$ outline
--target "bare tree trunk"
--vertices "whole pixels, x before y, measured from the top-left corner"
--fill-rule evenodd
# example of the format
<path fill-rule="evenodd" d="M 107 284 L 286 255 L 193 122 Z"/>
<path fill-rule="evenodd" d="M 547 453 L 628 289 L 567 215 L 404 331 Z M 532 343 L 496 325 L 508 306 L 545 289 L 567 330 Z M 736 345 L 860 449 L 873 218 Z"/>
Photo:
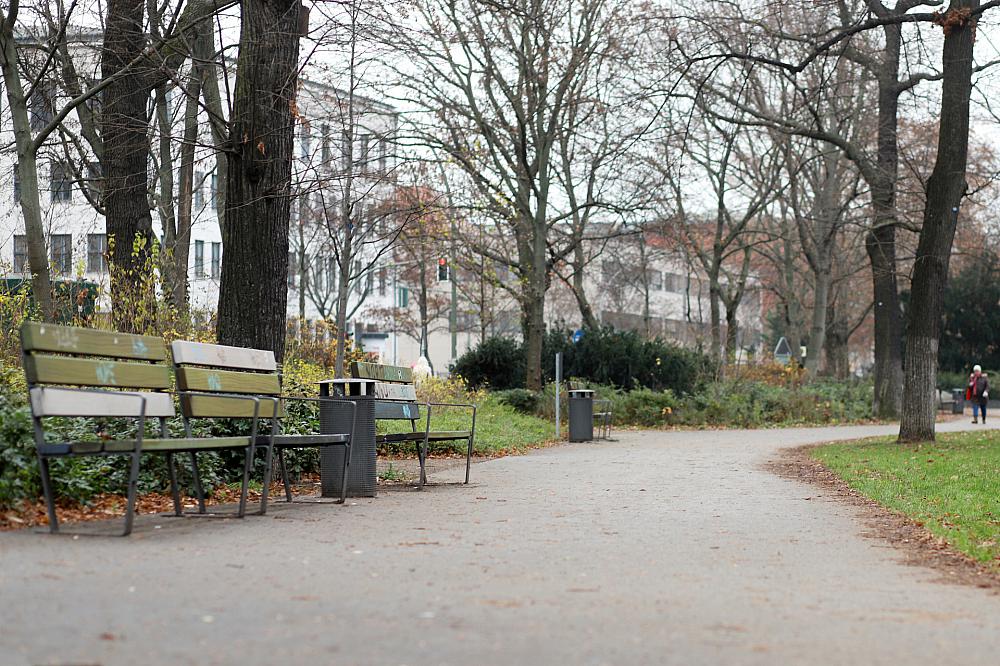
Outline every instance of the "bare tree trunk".
<path fill-rule="evenodd" d="M 812 313 L 810 334 L 805 366 L 809 377 L 816 377 L 820 370 L 820 363 L 826 340 L 828 307 L 831 278 L 829 265 L 825 271 L 819 271 L 814 274 L 814 301 Z"/>
<path fill-rule="evenodd" d="M 573 251 L 573 260 L 572 264 L 573 274 L 570 286 L 581 314 L 581 322 L 584 328 L 595 329 L 599 327 L 599 323 L 594 313 L 593 308 L 586 294 L 585 287 L 585 263 L 584 250 L 582 242 L 577 242 Z"/>
<path fill-rule="evenodd" d="M 157 198 L 157 206 L 161 221 L 163 242 L 159 258 L 163 293 L 174 315 L 179 315 L 186 310 L 186 262 L 182 271 L 176 259 L 176 254 L 179 219 L 174 196 L 174 165 L 172 153 L 172 128 L 167 101 L 165 83 L 155 89 L 155 111 L 158 129 L 158 170 L 159 192 Z M 188 121 L 185 117 L 185 134 Z"/>
<path fill-rule="evenodd" d="M 199 77 L 192 74 L 187 83 L 186 90 L 187 98 L 185 103 L 183 141 L 180 152 L 177 227 L 172 246 L 168 243 L 167 250 L 170 254 L 170 264 L 172 272 L 168 277 L 172 294 L 172 301 L 178 312 L 178 317 L 183 326 L 188 323 L 189 300 L 188 295 L 188 274 L 187 270 L 191 240 L 195 146 L 199 129 L 198 114 L 199 109 L 198 98 L 200 87 Z"/>
<path fill-rule="evenodd" d="M 926 185 L 927 198 L 915 262 L 910 305 L 907 316 L 906 361 L 904 394 L 908 399 L 903 403 L 899 442 L 933 441 L 935 437 L 936 380 L 943 294 L 947 282 L 949 262 L 957 224 L 959 208 L 967 187 L 966 179 L 972 82 L 972 66 L 976 21 L 964 13 L 979 6 L 979 0 L 952 0 L 950 8 L 941 18 L 945 33 L 943 52 L 941 110 L 936 163 Z"/>
<path fill-rule="evenodd" d="M 283 360 L 285 350 L 291 168 L 294 125 L 293 110 L 296 95 L 299 43 L 300 0 L 247 0 L 242 4 L 240 41 L 227 180 L 226 215 L 222 231 L 225 250 L 221 280 L 218 333 L 219 343 L 274 351 L 279 362 Z"/>
<path fill-rule="evenodd" d="M 17 63 L 17 49 L 13 31 L 17 16 L 17 8 L 11 7 L 10 13 L 5 16 L 0 12 L 0 60 L 14 132 L 18 162 L 17 166 L 21 189 L 20 205 L 25 224 L 28 255 L 28 265 L 32 278 L 32 295 L 46 321 L 54 321 L 55 315 L 38 186 L 36 152 L 32 139 L 27 99 L 22 86 Z"/>

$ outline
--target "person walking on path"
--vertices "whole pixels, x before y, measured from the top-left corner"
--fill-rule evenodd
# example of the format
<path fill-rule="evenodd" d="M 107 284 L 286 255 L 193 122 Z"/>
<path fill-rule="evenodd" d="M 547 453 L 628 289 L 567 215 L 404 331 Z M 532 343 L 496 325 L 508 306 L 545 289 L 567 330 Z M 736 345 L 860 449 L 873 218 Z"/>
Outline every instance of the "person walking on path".
<path fill-rule="evenodd" d="M 973 371 L 969 378 L 969 382 L 966 394 L 968 400 L 972 401 L 973 413 L 973 423 L 977 423 L 979 414 L 981 411 L 982 418 L 982 422 L 986 424 L 986 410 L 988 399 L 988 376 L 982 372 L 981 365 L 974 365 Z"/>

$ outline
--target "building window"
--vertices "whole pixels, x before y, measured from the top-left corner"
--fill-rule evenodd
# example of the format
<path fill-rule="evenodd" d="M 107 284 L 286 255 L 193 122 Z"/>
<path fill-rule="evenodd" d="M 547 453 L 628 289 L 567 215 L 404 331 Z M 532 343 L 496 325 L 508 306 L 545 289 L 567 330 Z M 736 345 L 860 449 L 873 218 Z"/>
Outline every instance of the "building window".
<path fill-rule="evenodd" d="M 15 203 L 19 203 L 21 196 L 21 186 L 19 174 L 19 169 L 16 163 L 13 166 L 13 198 Z"/>
<path fill-rule="evenodd" d="M 324 124 L 321 126 L 322 138 L 322 161 L 325 166 L 329 167 L 332 158 L 332 154 L 330 142 L 330 129 L 328 124 Z"/>
<path fill-rule="evenodd" d="M 204 277 L 205 273 L 205 245 L 204 241 L 196 240 L 195 243 L 195 257 L 194 272 L 196 277 Z"/>
<path fill-rule="evenodd" d="M 194 195 L 194 204 L 195 208 L 199 209 L 203 208 L 205 203 L 203 190 L 202 188 L 205 177 L 204 173 L 199 171 L 195 173 L 195 177 L 193 185 Z"/>
<path fill-rule="evenodd" d="M 312 138 L 310 129 L 307 127 L 303 127 L 301 138 L 301 155 L 303 159 L 309 159 L 311 152 L 311 146 Z"/>
<path fill-rule="evenodd" d="M 70 202 L 72 197 L 72 175 L 67 165 L 59 163 L 53 163 L 50 167 L 50 189 L 51 201 L 54 203 L 63 203 Z"/>
<path fill-rule="evenodd" d="M 28 268 L 28 264 L 27 239 L 26 235 L 15 235 L 13 247 L 13 268 L 14 272 L 21 273 L 27 272 Z"/>
<path fill-rule="evenodd" d="M 88 234 L 87 271 L 91 273 L 103 273 L 107 271 L 107 236 L 104 234 Z"/>
<path fill-rule="evenodd" d="M 685 276 L 671 273 L 666 273 L 664 276 L 664 287 L 667 291 L 675 293 L 683 293 L 685 290 Z"/>
<path fill-rule="evenodd" d="M 660 271 L 654 270 L 647 270 L 647 279 L 650 290 L 663 290 L 663 275 Z"/>
<path fill-rule="evenodd" d="M 287 283 L 289 288 L 295 288 L 297 281 L 297 271 L 298 267 L 297 256 L 296 252 L 288 252 L 287 275 Z"/>
<path fill-rule="evenodd" d="M 384 266 L 379 269 L 379 275 L 378 292 L 380 296 L 384 296 L 386 294 L 387 282 L 387 270 Z"/>
<path fill-rule="evenodd" d="M 38 83 L 31 96 L 29 102 L 29 121 L 31 129 L 36 130 L 42 129 L 52 121 L 54 114 L 55 84 L 51 81 L 43 81 Z"/>
<path fill-rule="evenodd" d="M 99 162 L 89 162 L 87 165 L 87 179 L 86 184 L 87 190 L 91 198 L 95 201 L 99 201 L 103 192 L 103 175 L 102 168 Z"/>
<path fill-rule="evenodd" d="M 218 181 L 218 177 L 216 173 L 212 173 L 210 179 L 210 208 L 215 209 L 217 205 Z"/>
<path fill-rule="evenodd" d="M 334 257 L 328 257 L 327 262 L 327 287 L 331 292 L 336 290 L 339 267 L 337 259 Z"/>
<path fill-rule="evenodd" d="M 383 175 L 387 175 L 387 166 L 388 152 L 387 139 L 383 138 L 379 143 L 379 151 L 378 166 L 379 172 Z"/>
<path fill-rule="evenodd" d="M 72 236 L 68 234 L 57 234 L 51 236 L 50 242 L 51 244 L 50 259 L 56 273 L 63 275 L 70 275 L 72 271 Z"/>
<path fill-rule="evenodd" d="M 360 166 L 363 168 L 368 164 L 368 154 L 370 143 L 371 135 L 366 133 L 359 136 L 358 147 L 358 151 L 355 156 L 355 164 Z"/>
<path fill-rule="evenodd" d="M 211 277 L 215 279 L 220 278 L 221 272 L 221 242 L 213 242 L 211 246 Z"/>

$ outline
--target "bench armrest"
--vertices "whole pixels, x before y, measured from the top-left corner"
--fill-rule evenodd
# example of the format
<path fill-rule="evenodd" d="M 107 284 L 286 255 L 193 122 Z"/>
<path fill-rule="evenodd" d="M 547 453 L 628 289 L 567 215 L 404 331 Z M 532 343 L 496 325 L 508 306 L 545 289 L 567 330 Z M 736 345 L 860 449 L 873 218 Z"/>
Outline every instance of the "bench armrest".
<path fill-rule="evenodd" d="M 286 400 L 308 402 L 330 403 L 343 404 L 348 405 L 351 410 L 351 428 L 348 434 L 348 452 L 356 427 L 357 405 L 355 401 L 348 400 L 340 398 L 316 397 L 317 398 L 302 396 L 287 396 L 281 395 L 279 399 Z"/>

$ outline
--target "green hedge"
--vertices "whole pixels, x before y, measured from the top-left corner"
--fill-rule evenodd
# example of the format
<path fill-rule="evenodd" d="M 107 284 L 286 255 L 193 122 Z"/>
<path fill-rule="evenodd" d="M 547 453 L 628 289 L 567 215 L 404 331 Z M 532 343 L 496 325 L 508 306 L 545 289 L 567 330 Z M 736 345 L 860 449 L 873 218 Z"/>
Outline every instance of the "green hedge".
<path fill-rule="evenodd" d="M 571 331 L 560 329 L 549 331 L 544 342 L 542 363 L 543 377 L 546 382 L 554 381 L 555 353 L 563 353 L 563 376 L 626 390 L 645 388 L 656 390 L 669 390 L 678 395 L 683 395 L 697 390 L 713 377 L 716 369 L 709 357 L 698 352 L 682 348 L 659 338 L 648 340 L 631 331 L 618 331 L 609 327 L 584 330 L 581 340 L 573 343 Z M 522 344 L 512 338 L 492 337 L 459 358 L 452 368 L 452 372 L 464 378 L 473 389 L 487 387 L 496 391 L 525 387 L 524 352 Z"/>

